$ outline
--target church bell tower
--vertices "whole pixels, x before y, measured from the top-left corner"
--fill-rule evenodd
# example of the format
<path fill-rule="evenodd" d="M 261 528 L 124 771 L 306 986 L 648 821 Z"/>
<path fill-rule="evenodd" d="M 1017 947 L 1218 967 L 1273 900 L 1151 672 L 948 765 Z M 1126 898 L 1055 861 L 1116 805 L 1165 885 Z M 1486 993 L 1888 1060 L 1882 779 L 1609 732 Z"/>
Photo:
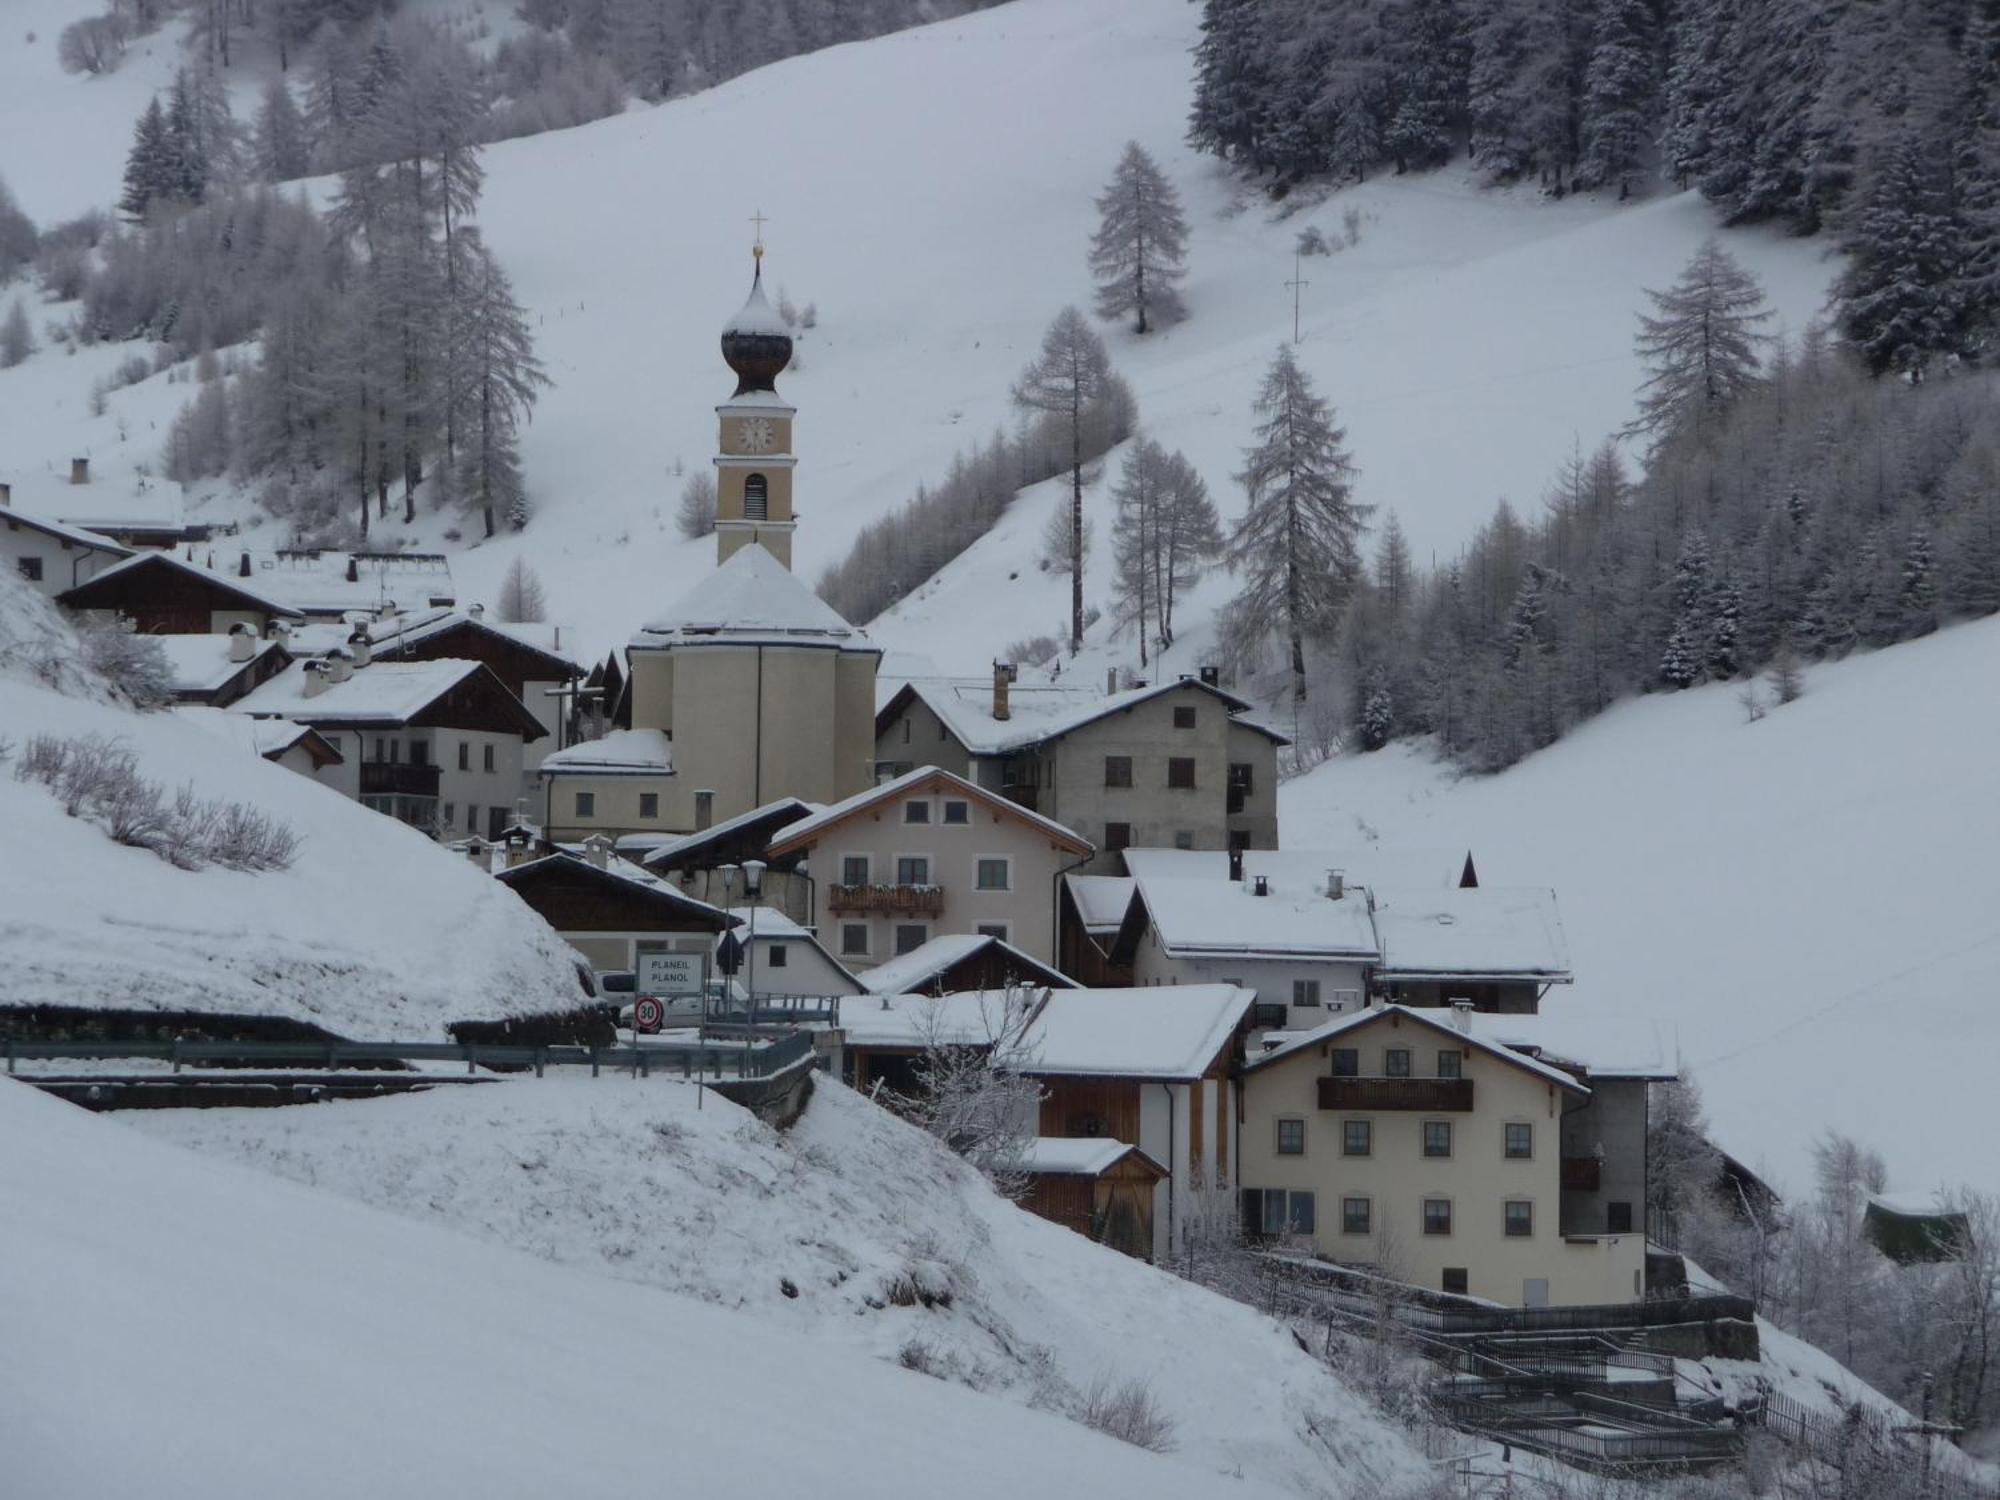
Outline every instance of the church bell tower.
<path fill-rule="evenodd" d="M 796 411 L 775 392 L 775 379 L 790 363 L 794 344 L 788 327 L 767 300 L 761 285 L 762 236 L 753 249 L 753 285 L 745 305 L 724 327 L 720 339 L 723 358 L 739 380 L 733 397 L 716 407 L 720 434 L 716 459 L 718 563 L 725 562 L 747 542 L 758 542 L 789 570 L 792 558 L 793 494 L 792 422 Z"/>

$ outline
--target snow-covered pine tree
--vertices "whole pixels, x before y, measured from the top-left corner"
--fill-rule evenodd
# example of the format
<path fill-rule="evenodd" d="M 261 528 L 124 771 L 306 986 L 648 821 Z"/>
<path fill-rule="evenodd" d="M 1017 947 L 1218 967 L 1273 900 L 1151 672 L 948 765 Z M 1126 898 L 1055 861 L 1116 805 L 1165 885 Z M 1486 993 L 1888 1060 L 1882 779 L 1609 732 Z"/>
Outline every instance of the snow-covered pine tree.
<path fill-rule="evenodd" d="M 1127 145 L 1106 191 L 1095 201 L 1101 220 L 1091 242 L 1090 266 L 1097 283 L 1097 313 L 1108 320 L 1133 314 L 1137 333 L 1168 326 L 1186 315 L 1177 283 L 1184 277 L 1187 228 L 1176 191 L 1147 152 L 1134 140 Z"/>
<path fill-rule="evenodd" d="M 0 323 L 0 368 L 11 368 L 23 362 L 34 351 L 35 343 L 28 317 L 24 297 L 16 296 L 4 321 Z"/>
<path fill-rule="evenodd" d="M 0 179 L 0 282 L 10 279 L 17 269 L 33 259 L 39 246 L 40 236 L 32 220 L 20 208 L 4 181 Z"/>
<path fill-rule="evenodd" d="M 1449 158 L 1466 117 L 1471 59 L 1471 37 L 1465 14 L 1456 0 L 1406 0 L 1394 30 L 1398 40 L 1390 82 L 1395 105 L 1384 144 L 1398 171 L 1433 168 Z"/>
<path fill-rule="evenodd" d="M 1304 643 L 1308 639 L 1332 634 L 1361 574 L 1358 542 L 1372 508 L 1353 499 L 1354 465 L 1342 446 L 1344 435 L 1286 346 L 1281 347 L 1264 380 L 1254 410 L 1262 420 L 1238 481 L 1245 487 L 1249 505 L 1230 538 L 1227 557 L 1244 584 L 1233 606 L 1235 630 L 1280 634 L 1288 647 L 1293 701 L 1302 703 L 1307 695 Z"/>
<path fill-rule="evenodd" d="M 1600 0 L 1585 81 L 1581 121 L 1582 153 L 1579 176 L 1587 186 L 1617 187 L 1620 199 L 1627 196 L 1647 154 L 1657 88 L 1657 7 L 1649 0 Z"/>
<path fill-rule="evenodd" d="M 1074 306 L 1063 308 L 1046 331 L 1041 349 L 1011 390 L 1015 404 L 1055 420 L 1068 442 L 1072 485 L 1070 542 L 1067 548 L 1072 580 L 1071 654 L 1081 651 L 1084 625 L 1083 585 L 1084 539 L 1082 481 L 1084 426 L 1087 410 L 1104 394 L 1113 377 L 1107 348 Z"/>
<path fill-rule="evenodd" d="M 1696 251 L 1672 289 L 1646 292 L 1658 316 L 1641 315 L 1637 349 L 1650 370 L 1639 395 L 1639 414 L 1627 431 L 1651 436 L 1656 446 L 1681 433 L 1702 435 L 1738 397 L 1757 384 L 1761 346 L 1769 340 L 1758 327 L 1772 316 L 1759 283 L 1711 236 Z"/>
<path fill-rule="evenodd" d="M 311 172 L 310 146 L 305 119 L 283 79 L 274 79 L 267 86 L 261 101 L 254 129 L 254 158 L 258 176 L 268 182 L 282 182 L 304 177 Z"/>
<path fill-rule="evenodd" d="M 1873 373 L 1895 372 L 1915 380 L 1952 345 L 1961 312 L 1954 299 L 1960 252 L 1931 151 L 1912 135 L 1888 146 L 1863 206 L 1842 242 L 1850 260 L 1832 289 L 1841 334 Z"/>
<path fill-rule="evenodd" d="M 1905 542 L 1901 567 L 1899 639 L 1928 634 L 1937 629 L 1939 596 L 1935 559 L 1929 529 L 1920 522 L 1911 528 Z"/>
<path fill-rule="evenodd" d="M 134 221 L 143 220 L 155 204 L 174 201 L 180 196 L 181 180 L 180 164 L 170 135 L 165 110 L 157 96 L 151 100 L 135 126 L 134 141 L 127 160 L 119 211 Z"/>
<path fill-rule="evenodd" d="M 508 277 L 472 228 L 461 229 L 459 238 L 470 243 L 459 308 L 456 355 L 463 363 L 461 434 L 458 489 L 463 503 L 481 513 L 487 537 L 493 535 L 502 514 L 518 529 L 528 520 L 527 497 L 521 480 L 515 441 L 519 421 L 530 413 L 539 391 L 551 383 L 534 353 L 526 316 L 513 297 Z"/>
<path fill-rule="evenodd" d="M 1194 50 L 1195 85 L 1187 140 L 1196 148 L 1259 170 L 1265 165 L 1263 138 L 1269 128 L 1269 108 L 1274 93 L 1270 62 L 1273 53 L 1265 34 L 1263 0 L 1203 0 L 1201 35 Z"/>

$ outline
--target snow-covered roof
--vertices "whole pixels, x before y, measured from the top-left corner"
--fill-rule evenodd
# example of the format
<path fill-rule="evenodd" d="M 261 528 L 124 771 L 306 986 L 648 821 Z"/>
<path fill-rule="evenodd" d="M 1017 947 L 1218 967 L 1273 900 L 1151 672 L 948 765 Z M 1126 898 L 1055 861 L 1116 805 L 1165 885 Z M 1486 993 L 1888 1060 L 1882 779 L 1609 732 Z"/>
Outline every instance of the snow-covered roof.
<path fill-rule="evenodd" d="M 753 280 L 753 286 L 744 304 L 724 325 L 722 334 L 742 334 L 790 338 L 791 330 L 780 315 L 770 304 L 763 290 L 760 273 Z"/>
<path fill-rule="evenodd" d="M 1281 1043 L 1249 1059 L 1246 1070 L 1262 1068 L 1380 1021 L 1392 1015 L 1417 1023 L 1442 1035 L 1457 1039 L 1462 1045 L 1498 1059 L 1572 1091 L 1586 1094 L 1590 1091 L 1571 1074 L 1482 1035 L 1477 1026 L 1465 1031 L 1456 1026 L 1452 1012 L 1390 1004 L 1345 1013 L 1311 1030 L 1286 1034 Z"/>
<path fill-rule="evenodd" d="M 759 806 L 710 826 L 706 829 L 683 835 L 665 837 L 654 842 L 644 858 L 649 865 L 665 863 L 764 819 L 787 813 L 795 814 L 794 821 L 819 809 L 821 805 L 795 797 L 785 797 Z"/>
<path fill-rule="evenodd" d="M 455 606 L 448 605 L 397 612 L 387 616 L 377 616 L 367 621 L 371 647 L 381 653 L 414 646 L 460 627 L 487 633 L 522 647 L 553 658 L 580 673 L 585 665 L 561 644 L 562 626 L 543 622 L 505 622 Z"/>
<path fill-rule="evenodd" d="M 257 639 L 250 659 L 243 661 L 231 660 L 231 636 L 223 633 L 153 635 L 147 638 L 157 642 L 167 662 L 176 694 L 213 693 L 278 647 L 276 640 Z"/>
<path fill-rule="evenodd" d="M 597 740 L 584 741 L 545 756 L 540 767 L 541 775 L 570 774 L 597 776 L 645 775 L 652 776 L 671 774 L 673 768 L 672 743 L 664 731 L 649 728 L 613 730 Z"/>
<path fill-rule="evenodd" d="M 1639 1079 L 1665 1081 L 1679 1076 L 1679 1049 L 1676 1031 L 1670 1022 L 1609 1012 L 1566 1001 L 1561 1008 L 1530 1015 L 1470 1013 L 1463 1018 L 1475 1035 L 1498 1046 L 1528 1050 L 1543 1060 L 1560 1065 L 1573 1064 L 1586 1070 L 1592 1079 Z"/>
<path fill-rule="evenodd" d="M 755 906 L 731 906 L 726 912 L 740 928 L 739 936 L 747 937 L 753 920 L 755 935 L 760 938 L 811 938 L 812 932 L 779 907 Z"/>
<path fill-rule="evenodd" d="M 1086 930 L 1095 935 L 1118 930 L 1130 905 L 1137 883 L 1129 877 L 1069 874 L 1064 879 Z"/>
<path fill-rule="evenodd" d="M 1868 1194 L 1868 1206 L 1899 1218 L 1924 1219 L 1966 1214 L 1966 1205 L 1940 1190 L 1893 1193 L 1886 1192 Z"/>
<path fill-rule="evenodd" d="M 920 1049 L 934 1042 L 947 1045 L 984 1046 L 1003 1039 L 1010 1030 L 1018 1032 L 1025 1017 L 1010 1013 L 1008 996 L 1003 991 L 968 991 L 939 996 L 908 994 L 867 996 L 842 1006 L 840 1022 L 847 1045 L 867 1048 Z"/>
<path fill-rule="evenodd" d="M 1074 987 L 1074 982 L 1010 944 L 994 936 L 979 934 L 939 934 L 905 954 L 897 955 L 872 968 L 860 972 L 858 976 L 865 990 L 874 994 L 918 993 L 952 968 L 990 948 L 1013 959 L 1019 966 L 1050 977 L 1037 983 L 1061 981 L 1061 987 Z"/>
<path fill-rule="evenodd" d="M 821 647 L 873 654 L 878 650 L 861 630 L 853 626 L 762 546 L 752 541 L 741 548 L 659 616 L 647 623 L 628 643 L 633 650 L 658 649 L 717 641 Z"/>
<path fill-rule="evenodd" d="M 1031 1174 L 1098 1177 L 1128 1156 L 1136 1155 L 1165 1175 L 1165 1169 L 1137 1146 L 1107 1138 L 1038 1137 L 1026 1145 L 1020 1159 L 1021 1168 Z"/>
<path fill-rule="evenodd" d="M 1199 1078 L 1227 1044 L 1254 1001 L 1255 992 L 1228 983 L 1127 988 L 1052 990 L 1025 1033 L 1023 1070 L 1037 1075 L 1137 1077 L 1169 1081 Z"/>
<path fill-rule="evenodd" d="M 1089 684 L 1014 684 L 1009 691 L 1009 718 L 999 721 L 992 716 L 992 679 L 983 677 L 912 677 L 877 710 L 886 713 L 905 689 L 925 703 L 972 754 L 991 755 L 1027 748 L 1174 691 L 1189 688 L 1213 695 L 1227 707 L 1233 720 L 1282 743 L 1289 743 L 1279 732 L 1240 715 L 1251 706 L 1246 700 L 1194 678 L 1182 678 L 1109 694 Z"/>
<path fill-rule="evenodd" d="M 969 800 L 1038 830 L 1055 842 L 1081 855 L 1093 852 L 1094 846 L 1064 825 L 951 772 L 926 765 L 847 797 L 781 829 L 770 843 L 773 853 L 789 852 L 813 841 L 829 828 L 873 806 L 916 794 L 921 788 L 930 787 L 947 795 L 962 795 Z"/>
<path fill-rule="evenodd" d="M 1376 888 L 1401 887 L 1411 889 L 1457 888 L 1469 855 L 1466 850 L 1364 847 L 1349 849 L 1296 848 L 1242 851 L 1244 877 L 1263 875 L 1274 887 L 1302 890 L 1326 888 L 1330 872 L 1340 871 L 1347 884 Z M 1138 874 L 1141 863 L 1150 875 L 1227 880 L 1230 856 L 1224 850 L 1189 850 L 1145 848 L 1126 850 L 1127 869 Z"/>
<path fill-rule="evenodd" d="M 1126 858 L 1152 924 L 1166 950 L 1173 955 L 1266 955 L 1280 958 L 1373 960 L 1380 955 L 1365 893 L 1352 889 L 1338 901 L 1328 896 L 1322 883 L 1302 887 L 1270 881 L 1267 895 L 1258 896 L 1251 878 L 1236 883 L 1226 878 L 1226 855 L 1222 878 L 1189 875 L 1189 865 L 1154 858 L 1179 851 L 1126 850 Z"/>
<path fill-rule="evenodd" d="M 383 604 L 393 602 L 401 612 L 414 612 L 452 604 L 456 596 L 448 555 L 442 553 L 333 551 L 318 549 L 255 550 L 220 543 L 181 548 L 181 556 L 218 575 L 237 578 L 247 557 L 250 573 L 240 581 L 314 616 L 338 616 L 349 610 L 379 611 Z"/>
<path fill-rule="evenodd" d="M 1570 981 L 1569 955 L 1554 892 L 1548 888 L 1435 887 L 1421 890 L 1373 889 L 1376 929 L 1382 952 L 1380 972 L 1384 978 L 1415 979 L 1444 976 L 1479 979 L 1535 978 L 1549 982 Z"/>
<path fill-rule="evenodd" d="M 555 870 L 561 865 L 590 871 L 610 879 L 620 881 L 653 895 L 676 902 L 698 914 L 715 917 L 719 923 L 728 924 L 729 914 L 684 892 L 675 884 L 646 870 L 634 862 L 613 856 L 600 865 L 583 852 L 580 845 L 563 845 L 542 856 L 510 867 L 498 873 L 500 878 L 510 884 L 532 872 Z"/>
<path fill-rule="evenodd" d="M 280 718 L 253 718 L 237 712 L 200 705 L 180 705 L 173 710 L 176 716 L 261 758 L 274 758 L 317 732 L 312 726 Z M 331 755 L 334 764 L 343 759 L 334 747 L 321 739 L 322 755 Z"/>
<path fill-rule="evenodd" d="M 191 575 L 210 585 L 240 596 L 253 607 L 265 613 L 286 618 L 300 618 L 301 610 L 265 589 L 257 576 L 242 577 L 232 572 L 203 568 L 171 552 L 139 551 L 100 571 L 70 592 L 94 591 L 135 570 L 164 569 Z"/>
<path fill-rule="evenodd" d="M 479 662 L 443 659 L 412 662 L 377 662 L 355 669 L 345 682 L 329 682 L 322 691 L 309 697 L 306 692 L 306 664 L 297 662 L 235 703 L 236 712 L 261 716 L 287 717 L 314 724 L 332 722 L 405 723 L 467 678 L 485 670 Z"/>
<path fill-rule="evenodd" d="M 0 508 L 0 523 L 15 523 L 77 546 L 123 558 L 130 555 L 130 549 L 102 535 L 81 526 L 44 516 L 32 514 L 8 506 Z"/>

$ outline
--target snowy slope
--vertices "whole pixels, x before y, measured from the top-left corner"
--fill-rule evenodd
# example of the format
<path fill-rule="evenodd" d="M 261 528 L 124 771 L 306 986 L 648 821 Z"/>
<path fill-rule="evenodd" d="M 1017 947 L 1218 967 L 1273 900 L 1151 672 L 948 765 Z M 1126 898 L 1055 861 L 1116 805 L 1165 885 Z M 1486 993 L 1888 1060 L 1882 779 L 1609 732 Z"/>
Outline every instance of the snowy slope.
<path fill-rule="evenodd" d="M 491 597 L 515 550 L 526 548 L 549 587 L 552 613 L 606 648 L 713 565 L 713 544 L 681 542 L 670 525 L 682 467 L 706 466 L 715 440 L 712 406 L 731 389 L 714 340 L 746 291 L 751 213 L 769 213 L 770 281 L 821 313 L 782 389 L 798 406 L 799 568 L 812 577 L 859 529 L 944 472 L 953 454 L 1013 420 L 1006 393 L 1058 306 L 1089 299 L 1084 257 L 1096 195 L 1127 138 L 1145 143 L 1180 187 L 1192 222 L 1190 323 L 1146 340 L 1107 328 L 1116 361 L 1135 386 L 1146 426 L 1197 463 L 1227 515 L 1241 505 L 1233 482 L 1259 374 L 1291 327 L 1292 240 L 1307 222 L 1338 239 L 1348 206 L 1363 216 L 1359 245 L 1308 263 L 1302 360 L 1347 423 L 1366 502 L 1399 511 L 1419 559 L 1455 551 L 1503 494 L 1528 507 L 1575 439 L 1590 444 L 1628 418 L 1638 374 L 1629 343 L 1643 288 L 1667 283 L 1712 221 L 1691 195 L 1634 205 L 1478 190 L 1457 173 L 1372 182 L 1281 218 L 1182 144 L 1196 9 L 1181 0 L 1019 0 L 986 13 L 782 62 L 690 99 L 490 149 L 482 224 L 534 315 L 540 351 L 556 381 L 524 436 L 525 463 L 543 510 L 527 534 L 478 548 L 455 567 L 464 597 Z M 49 352 L 0 377 L 0 463 L 35 473 L 89 447 L 109 488 L 126 485 L 187 390 L 158 378 L 112 396 L 113 416 L 87 417 L 82 364 Z M 1061 614 L 1059 586 L 1033 571 L 1034 539 L 1049 503 L 1039 495 L 949 575 L 952 587 L 882 623 L 878 636 L 966 670 Z M 1785 324 L 1797 330 L 1818 307 L 1829 272 L 1817 244 L 1734 230 L 1727 242 L 1767 281 Z M 424 515 L 412 539 L 433 545 L 456 518 Z"/>
<path fill-rule="evenodd" d="M 1993 1151 L 1989 1049 L 2000 1043 L 2000 1019 L 1991 1002 L 2000 942 L 1993 850 L 2000 845 L 2000 619 L 1809 670 L 1805 697 L 1749 724 L 1730 684 L 1627 702 L 1496 778 L 1457 780 L 1414 747 L 1341 758 L 1280 789 L 1283 840 L 1293 847 L 1471 847 L 1485 883 L 1556 887 L 1578 979 L 1574 993 L 1554 992 L 1548 1009 L 1597 1008 L 1673 1018 L 1722 1143 L 1794 1190 L 1808 1187 L 1807 1148 L 1820 1130 L 1837 1128 L 1883 1149 L 1898 1189 L 1961 1183 L 2000 1191 L 2000 1156 Z"/>
<path fill-rule="evenodd" d="M 175 1149 L 0 1079 L 0 1200 L 0 1316 L 9 1352 L 0 1365 L 0 1489 L 41 1500 L 139 1494 L 160 1497 L 272 1494 L 301 1497 L 741 1495 L 950 1496 L 1003 1500 L 1041 1492 L 1207 1498 L 1282 1494 L 1256 1481 L 1219 1478 L 1209 1466 L 1151 1455 L 1047 1414 L 1023 1410 L 684 1298 L 584 1274 Z"/>
<path fill-rule="evenodd" d="M 1371 1496 L 1420 1478 L 1422 1467 L 1405 1441 L 1266 1319 L 1002 1203 L 965 1164 L 878 1107 L 823 1079 L 801 1121 L 781 1135 L 712 1093 L 698 1111 L 693 1091 L 675 1083 L 549 1078 L 310 1109 L 167 1111 L 125 1116 L 137 1129 L 577 1267 L 740 1309 L 795 1343 L 844 1345 L 891 1362 L 907 1358 L 1006 1401 L 1068 1411 L 1093 1380 L 1145 1380 L 1174 1422 L 1176 1456 L 1210 1473 L 1239 1473 L 1300 1496 Z M 899 1283 L 949 1300 L 915 1306 Z"/>
<path fill-rule="evenodd" d="M 303 842 L 291 869 L 262 873 L 178 870 L 149 852 L 117 845 L 94 825 L 68 817 L 48 789 L 0 774 L 0 1005 L 49 1004 L 287 1016 L 351 1037 L 443 1040 L 446 1023 L 573 1008 L 580 998 L 573 951 L 507 889 L 416 832 L 171 714 L 138 714 L 106 701 L 100 685 L 67 666 L 58 692 L 42 682 L 41 661 L 73 658 L 78 646 L 42 599 L 10 574 L 0 574 L 0 739 L 16 755 L 33 735 L 105 735 L 132 748 L 144 776 L 172 790 L 190 782 L 200 795 L 250 802 L 292 827 Z"/>

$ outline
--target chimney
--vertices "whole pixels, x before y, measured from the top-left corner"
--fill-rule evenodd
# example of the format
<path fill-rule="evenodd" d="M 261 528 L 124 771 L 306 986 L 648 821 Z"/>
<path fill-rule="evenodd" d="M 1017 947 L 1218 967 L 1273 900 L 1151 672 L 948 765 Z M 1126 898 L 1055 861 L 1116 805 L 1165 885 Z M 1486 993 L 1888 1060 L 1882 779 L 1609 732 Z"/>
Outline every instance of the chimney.
<path fill-rule="evenodd" d="M 483 619 L 484 609 L 483 603 L 475 602 L 469 606 L 468 611 L 469 617 L 474 621 L 479 621 Z"/>
<path fill-rule="evenodd" d="M 1244 877 L 1244 859 L 1243 850 L 1232 846 L 1228 851 L 1228 879 L 1234 883 L 1240 883 Z"/>
<path fill-rule="evenodd" d="M 600 870 L 608 870 L 612 851 L 614 846 L 612 840 L 600 834 L 594 834 L 582 842 L 584 856 L 591 865 Z"/>
<path fill-rule="evenodd" d="M 244 663 L 250 661 L 255 654 L 257 642 L 255 635 L 246 624 L 238 623 L 231 626 L 228 636 L 229 652 L 229 660 L 233 663 Z"/>
<path fill-rule="evenodd" d="M 290 642 L 290 628 L 288 623 L 281 618 L 273 617 L 267 620 L 266 637 L 274 640 L 282 646 L 288 646 Z"/>
<path fill-rule="evenodd" d="M 384 599 L 378 610 L 378 617 L 385 621 L 395 620 L 399 613 L 399 607 L 394 599 Z"/>
<path fill-rule="evenodd" d="M 1269 887 L 1268 876 L 1259 873 L 1252 878 L 1252 894 L 1257 897 L 1267 897 L 1269 893 Z"/>
<path fill-rule="evenodd" d="M 324 668 L 328 685 L 342 683 L 351 679 L 353 671 L 353 661 L 345 650 L 336 648 L 325 657 Z"/>
<path fill-rule="evenodd" d="M 1009 689 L 1017 674 L 1017 668 L 1011 663 L 995 661 L 993 665 L 992 715 L 996 721 L 1010 720 L 1011 712 L 1009 697 Z"/>
<path fill-rule="evenodd" d="M 483 869 L 489 866 L 491 845 L 481 837 L 476 834 L 464 842 L 463 849 L 472 863 Z"/>
<path fill-rule="evenodd" d="M 1118 691 L 1117 670 L 1115 666 L 1107 667 L 1106 688 L 1107 695 L 1114 694 Z"/>
<path fill-rule="evenodd" d="M 347 647 L 356 667 L 364 667 L 370 664 L 372 653 L 371 641 L 366 625 L 357 625 L 347 639 Z"/>
<path fill-rule="evenodd" d="M 1467 1000 L 1452 1000 L 1451 1005 L 1453 1024 L 1461 1034 L 1470 1035 L 1472 1031 L 1472 1016 L 1474 1007 L 1472 1002 Z"/>
<path fill-rule="evenodd" d="M 239 577 L 248 578 L 252 576 L 251 554 L 246 550 L 240 553 L 238 572 Z"/>
<path fill-rule="evenodd" d="M 1214 688 L 1220 688 L 1219 667 L 1211 664 L 1199 666 L 1199 679 L 1202 684 Z"/>
<path fill-rule="evenodd" d="M 83 485 L 90 483 L 89 468 L 89 459 L 85 457 L 73 457 L 71 463 L 71 471 L 70 484 L 75 485 Z"/>
<path fill-rule="evenodd" d="M 1326 893 L 1329 899 L 1337 901 L 1343 899 L 1345 892 L 1344 870 L 1336 869 L 1330 869 L 1327 873 Z"/>
<path fill-rule="evenodd" d="M 325 692 L 329 684 L 326 664 L 319 661 L 308 661 L 303 668 L 303 696 L 307 699 L 315 698 Z"/>
<path fill-rule="evenodd" d="M 11 507 L 11 485 L 0 481 L 0 508 Z"/>
<path fill-rule="evenodd" d="M 345 581 L 352 583 L 358 582 L 358 567 L 354 558 L 350 555 L 347 561 L 345 573 Z"/>

